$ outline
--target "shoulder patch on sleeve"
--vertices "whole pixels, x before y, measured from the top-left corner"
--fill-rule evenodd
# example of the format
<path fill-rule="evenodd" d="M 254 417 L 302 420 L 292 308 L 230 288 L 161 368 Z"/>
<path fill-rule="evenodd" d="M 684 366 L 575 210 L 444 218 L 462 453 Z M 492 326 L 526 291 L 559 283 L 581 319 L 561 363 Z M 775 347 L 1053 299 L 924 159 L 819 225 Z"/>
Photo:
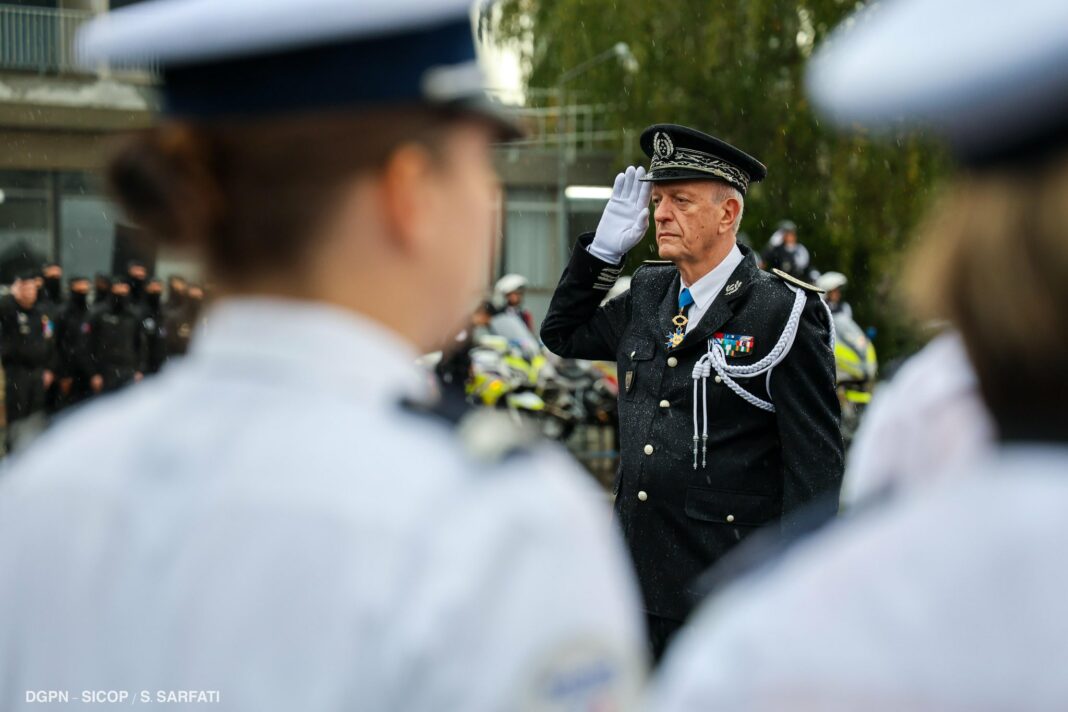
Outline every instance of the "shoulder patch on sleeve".
<path fill-rule="evenodd" d="M 534 661 L 527 672 L 528 678 L 520 695 L 522 709 L 540 712 L 594 712 L 630 709 L 634 698 L 639 694 L 640 664 L 619 648 L 617 642 L 590 640 L 574 640 L 559 646 L 541 662 Z"/>
<path fill-rule="evenodd" d="M 784 281 L 790 283 L 803 289 L 818 294 L 823 294 L 825 290 L 799 279 L 776 268 L 772 268 L 771 273 Z"/>

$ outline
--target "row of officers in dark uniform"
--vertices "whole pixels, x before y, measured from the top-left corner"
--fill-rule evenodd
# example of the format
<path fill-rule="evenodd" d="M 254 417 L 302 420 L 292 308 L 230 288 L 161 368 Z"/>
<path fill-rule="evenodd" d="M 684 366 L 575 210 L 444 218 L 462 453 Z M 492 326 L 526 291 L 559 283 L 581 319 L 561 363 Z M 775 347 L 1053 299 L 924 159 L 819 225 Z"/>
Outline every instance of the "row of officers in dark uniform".
<path fill-rule="evenodd" d="M 125 275 L 111 276 L 99 272 L 93 281 L 83 276 L 72 276 L 64 293 L 62 266 L 51 262 L 38 269 L 25 269 L 17 273 L 8 294 L 0 298 L 0 349 L 5 380 L 5 400 L 8 450 L 24 421 L 39 413 L 50 415 L 87 399 L 96 394 L 114 391 L 160 369 L 167 358 L 185 352 L 199 313 L 205 290 L 177 275 L 169 277 L 166 299 L 162 280 L 150 277 L 144 264 L 131 261 Z"/>

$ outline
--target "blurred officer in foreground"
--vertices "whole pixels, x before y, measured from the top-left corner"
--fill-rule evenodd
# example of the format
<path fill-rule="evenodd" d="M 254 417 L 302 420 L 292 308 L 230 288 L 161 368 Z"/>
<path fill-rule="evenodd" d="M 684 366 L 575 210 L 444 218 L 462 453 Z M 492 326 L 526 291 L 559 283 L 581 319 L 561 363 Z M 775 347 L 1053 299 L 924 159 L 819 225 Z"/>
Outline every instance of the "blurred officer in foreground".
<path fill-rule="evenodd" d="M 63 406 L 68 406 L 83 400 L 91 394 L 91 379 L 95 371 L 92 351 L 91 326 L 92 317 L 88 303 L 91 284 L 86 277 L 73 277 L 69 284 L 69 300 L 60 315 L 56 328 L 56 344 L 59 380 Z"/>
<path fill-rule="evenodd" d="M 829 313 L 814 287 L 783 273 L 763 273 L 736 239 L 749 183 L 764 179 L 767 169 L 747 153 L 703 133 L 677 125 L 654 125 L 642 134 L 641 145 L 651 159 L 650 170 L 629 168 L 620 174 L 595 234 L 581 236 L 553 298 L 541 331 L 546 347 L 563 357 L 614 360 L 619 365 L 621 463 L 615 503 L 642 585 L 653 653 L 659 657 L 700 596 L 693 584 L 702 573 L 746 537 L 765 525 L 788 532 L 793 513 L 810 505 L 833 517 L 842 473 L 842 448 Z M 648 223 L 651 194 L 659 255 L 669 262 L 643 264 L 634 274 L 628 292 L 600 306 L 622 268 L 624 255 L 642 239 Z"/>
<path fill-rule="evenodd" d="M 927 314 L 945 317 L 957 326 L 997 433 L 996 451 L 966 475 L 894 500 L 823 531 L 705 608 L 669 658 L 651 710 L 1052 710 L 1068 709 L 1068 678 L 1059 662 L 1068 659 L 1068 617 L 1063 600 L 1068 581 L 1063 552 L 1068 541 L 1068 358 L 1068 132 L 1068 5 L 1058 0 L 1020 0 L 1008 14 L 994 6 L 942 0 L 903 0 L 879 5 L 828 42 L 810 69 L 810 85 L 815 101 L 843 124 L 899 129 L 901 116 L 945 134 L 965 168 L 927 224 L 912 273 Z"/>
<path fill-rule="evenodd" d="M 31 270 L 20 274 L 12 285 L 10 294 L 0 299 L 0 347 L 5 378 L 5 398 L 7 425 L 7 448 L 10 452 L 28 442 L 44 424 L 30 417 L 44 411 L 46 392 L 54 381 L 53 362 L 53 342 L 54 328 L 49 316 L 39 303 L 37 271 Z"/>
<path fill-rule="evenodd" d="M 565 453 L 550 445 L 529 444 L 506 416 L 487 412 L 458 420 L 426 399 L 429 381 L 413 362 L 473 301 L 493 237 L 491 210 L 496 189 L 490 144 L 509 129 L 483 94 L 466 0 L 264 3 L 259 0 L 183 0 L 135 5 L 98 20 L 80 37 L 85 60 L 127 63 L 152 52 L 162 65 L 167 122 L 135 138 L 111 165 L 110 178 L 132 221 L 163 241 L 199 247 L 219 294 L 189 356 L 152 380 L 74 413 L 0 481 L 0 707 L 19 707 L 26 689 L 219 689 L 224 709 L 430 711 L 622 709 L 633 699 L 640 676 L 642 633 L 625 555 L 600 494 Z"/>

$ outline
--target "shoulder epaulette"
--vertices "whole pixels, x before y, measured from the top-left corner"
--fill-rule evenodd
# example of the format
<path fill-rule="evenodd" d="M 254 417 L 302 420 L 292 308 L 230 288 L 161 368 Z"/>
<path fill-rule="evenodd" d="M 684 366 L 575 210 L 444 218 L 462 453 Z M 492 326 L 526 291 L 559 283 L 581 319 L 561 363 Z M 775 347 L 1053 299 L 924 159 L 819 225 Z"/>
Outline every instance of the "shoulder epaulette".
<path fill-rule="evenodd" d="M 774 267 L 770 272 L 784 281 L 799 287 L 805 290 L 818 294 L 823 294 L 825 290 L 797 278 Z"/>

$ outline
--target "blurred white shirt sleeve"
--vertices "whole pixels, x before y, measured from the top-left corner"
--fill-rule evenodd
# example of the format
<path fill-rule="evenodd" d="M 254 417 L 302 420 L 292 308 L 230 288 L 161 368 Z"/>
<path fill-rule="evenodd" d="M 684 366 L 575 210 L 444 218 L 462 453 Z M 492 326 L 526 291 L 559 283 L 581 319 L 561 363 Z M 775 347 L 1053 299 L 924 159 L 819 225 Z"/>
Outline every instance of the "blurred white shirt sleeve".
<path fill-rule="evenodd" d="M 936 338 L 906 363 L 895 378 L 876 393 L 849 453 L 841 500 L 844 507 L 855 505 L 885 489 L 929 483 L 946 474 L 967 471 L 969 465 L 989 454 L 994 438 L 993 426 L 979 394 L 975 376 L 962 343 L 954 331 Z"/>
<path fill-rule="evenodd" d="M 456 516 L 463 526 L 436 525 L 432 530 L 446 533 L 434 548 L 434 560 L 419 568 L 429 573 L 407 593 L 407 603 L 398 606 L 397 658 L 390 667 L 400 687 L 392 708 L 415 712 L 436 712 L 440 710 L 627 710 L 636 704 L 646 668 L 644 636 L 638 594 L 627 556 L 602 494 L 582 481 L 576 488 L 574 465 L 555 455 L 539 463 L 556 474 L 539 478 L 525 477 L 523 472 L 501 472 L 499 485 Z M 504 516 L 513 523 L 504 536 L 492 525 Z M 502 501 L 510 512 L 489 511 L 489 504 L 500 508 Z M 420 588 L 433 580 L 435 591 Z"/>

